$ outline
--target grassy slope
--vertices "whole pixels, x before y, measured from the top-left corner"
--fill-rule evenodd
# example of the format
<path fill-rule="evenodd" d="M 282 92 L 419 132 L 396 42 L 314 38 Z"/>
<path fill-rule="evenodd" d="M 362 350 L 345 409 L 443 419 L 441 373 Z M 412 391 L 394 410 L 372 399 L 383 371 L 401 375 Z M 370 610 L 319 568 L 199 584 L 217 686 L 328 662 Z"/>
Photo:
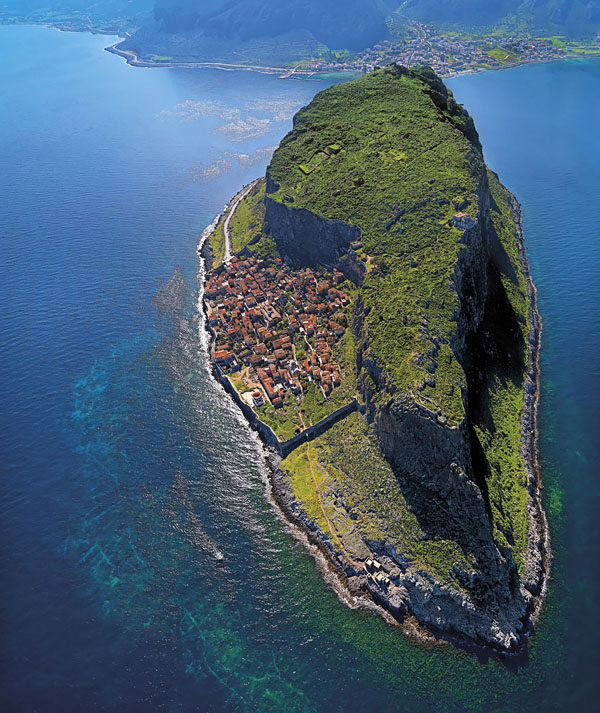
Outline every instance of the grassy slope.
<path fill-rule="evenodd" d="M 302 502 L 307 512 L 331 539 L 336 547 L 351 558 L 364 557 L 367 552 L 364 541 L 384 539 L 406 557 L 408 563 L 432 572 L 439 581 L 460 590 L 460 585 L 453 572 L 453 567 L 457 565 L 467 572 L 472 569 L 470 562 L 454 542 L 444 540 L 430 541 L 421 529 L 414 514 L 410 511 L 394 474 L 381 452 L 368 426 L 358 413 L 354 413 L 311 443 L 299 447 L 282 462 L 281 467 L 289 472 L 294 493 Z"/>
<path fill-rule="evenodd" d="M 214 268 L 220 265 L 223 261 L 225 250 L 225 240 L 223 228 L 225 219 L 221 218 L 209 238 L 209 243 L 212 253 L 212 267 Z"/>
<path fill-rule="evenodd" d="M 521 59 L 520 55 L 508 50 L 499 47 L 487 50 L 487 54 L 497 60 L 502 64 L 511 64 L 520 61 Z"/>
<path fill-rule="evenodd" d="M 240 251 L 261 229 L 264 218 L 264 207 L 265 181 L 261 180 L 253 189 L 243 201 L 242 200 L 232 217 L 230 223 L 230 232 L 232 240 L 233 253 Z"/>

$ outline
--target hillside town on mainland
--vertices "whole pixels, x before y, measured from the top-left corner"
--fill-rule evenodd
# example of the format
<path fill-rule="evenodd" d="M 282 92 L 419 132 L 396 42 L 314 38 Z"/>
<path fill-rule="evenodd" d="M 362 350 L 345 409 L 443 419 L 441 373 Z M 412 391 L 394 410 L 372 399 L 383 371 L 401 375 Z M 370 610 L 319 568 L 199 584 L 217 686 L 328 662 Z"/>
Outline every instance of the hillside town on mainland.
<path fill-rule="evenodd" d="M 410 22 L 409 34 L 405 39 L 385 40 L 365 50 L 352 59 L 345 62 L 324 58 L 315 59 L 308 64 L 306 69 L 314 72 L 333 71 L 348 71 L 365 72 L 372 71 L 374 67 L 394 63 L 409 67 L 420 65 L 430 65 L 438 75 L 443 77 L 480 68 L 496 68 L 522 62 L 545 61 L 564 57 L 567 51 L 553 45 L 551 39 L 522 38 L 509 36 L 501 39 L 493 36 L 467 37 L 442 33 L 429 25 L 417 22 Z"/>
<path fill-rule="evenodd" d="M 308 268 L 293 271 L 279 258 L 264 260 L 254 256 L 244 257 L 235 256 L 227 263 L 222 265 L 209 275 L 205 290 L 208 323 L 214 334 L 214 361 L 224 375 L 239 372 L 247 391 L 242 396 L 250 406 L 259 407 L 266 403 L 281 409 L 287 394 L 293 394 L 301 398 L 304 390 L 311 381 L 327 398 L 335 388 L 341 385 L 342 373 L 333 355 L 333 345 L 344 335 L 346 327 L 345 307 L 350 304 L 350 297 L 336 286 L 346 278 L 336 269 L 332 274 Z"/>

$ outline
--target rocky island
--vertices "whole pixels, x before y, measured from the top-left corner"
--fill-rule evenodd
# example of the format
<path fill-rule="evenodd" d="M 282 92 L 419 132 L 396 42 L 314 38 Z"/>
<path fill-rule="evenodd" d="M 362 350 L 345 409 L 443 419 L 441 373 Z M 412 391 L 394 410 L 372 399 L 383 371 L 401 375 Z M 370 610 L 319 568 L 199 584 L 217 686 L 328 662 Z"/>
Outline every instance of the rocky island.
<path fill-rule="evenodd" d="M 335 565 L 353 596 L 372 599 L 398 622 L 414 622 L 430 636 L 511 653 L 521 649 L 545 595 L 549 550 L 536 453 L 536 419 L 540 322 L 523 244 L 518 203 L 485 164 L 474 122 L 431 69 L 390 66 L 321 92 L 296 115 L 293 128 L 276 151 L 265 175 L 234 198 L 202 247 L 209 264 L 204 301 L 214 372 L 271 449 L 273 491 L 280 506 Z"/>

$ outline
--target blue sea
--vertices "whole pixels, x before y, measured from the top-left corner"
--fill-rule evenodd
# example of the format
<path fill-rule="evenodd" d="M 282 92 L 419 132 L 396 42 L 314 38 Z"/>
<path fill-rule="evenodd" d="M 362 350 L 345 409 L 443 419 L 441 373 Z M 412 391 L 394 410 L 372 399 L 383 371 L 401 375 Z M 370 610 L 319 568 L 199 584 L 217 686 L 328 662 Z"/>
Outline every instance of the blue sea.
<path fill-rule="evenodd" d="M 0 27 L 0 462 L 1 470 L 0 709 L 8 713 L 306 711 L 336 713 L 394 711 L 589 711 L 598 701 L 599 566 L 600 240 L 600 60 L 572 60 L 455 78 L 450 87 L 475 117 L 489 163 L 523 204 L 527 246 L 544 322 L 540 450 L 554 555 L 550 593 L 526 660 L 510 665 L 447 647 L 428 649 L 413 644 L 375 615 L 343 604 L 319 565 L 278 515 L 269 498 L 260 443 L 209 373 L 197 302 L 203 268 L 196 251 L 202 230 L 241 185 L 263 173 L 273 149 L 291 125 L 292 113 L 340 76 L 311 81 L 287 81 L 255 73 L 132 68 L 102 49 L 116 39 L 35 27 Z"/>

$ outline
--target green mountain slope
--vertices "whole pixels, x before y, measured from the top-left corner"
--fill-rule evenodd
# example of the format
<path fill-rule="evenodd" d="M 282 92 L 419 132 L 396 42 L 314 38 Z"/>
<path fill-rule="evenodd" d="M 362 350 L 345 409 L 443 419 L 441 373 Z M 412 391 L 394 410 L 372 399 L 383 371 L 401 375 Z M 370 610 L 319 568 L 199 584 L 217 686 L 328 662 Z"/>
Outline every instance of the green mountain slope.
<path fill-rule="evenodd" d="M 241 42 L 260 37 L 271 37 L 302 30 L 309 32 L 316 40 L 333 48 L 361 49 L 375 42 L 385 34 L 385 15 L 399 3 L 377 1 L 365 2 L 361 0 L 324 0 L 318 3 L 311 0 L 285 0 L 275 3 L 264 0 L 201 0 L 156 0 L 154 17 L 169 32 L 188 32 L 196 29 L 211 37 L 236 38 Z"/>
<path fill-rule="evenodd" d="M 352 295 L 343 379 L 354 386 L 365 415 L 354 413 L 306 445 L 299 446 L 281 463 L 280 495 L 297 517 L 317 523 L 326 547 L 334 553 L 356 591 L 367 591 L 398 615 L 410 613 L 436 631 L 507 649 L 515 648 L 542 583 L 543 519 L 537 503 L 531 444 L 537 322 L 519 238 L 516 203 L 484 163 L 474 123 L 432 71 L 389 67 L 322 92 L 296 116 L 292 132 L 284 138 L 267 171 L 264 199 L 260 190 L 251 199 L 255 218 L 259 200 L 264 220 L 257 240 L 256 229 L 235 235 L 236 243 L 268 261 L 280 257 L 294 269 L 340 270 L 348 277 L 343 288 Z M 368 557 L 376 557 L 390 577 L 381 587 L 368 572 Z"/>
<path fill-rule="evenodd" d="M 156 0 L 153 19 L 146 22 L 133 38 L 122 45 L 122 49 L 132 50 L 141 57 L 165 56 L 180 61 L 232 62 L 244 64 L 281 67 L 323 55 L 334 49 L 349 51 L 360 50 L 380 40 L 387 33 L 386 19 L 398 6 L 400 0 L 322 0 L 285 0 L 275 3 L 264 0 Z"/>
<path fill-rule="evenodd" d="M 0 4 L 0 19 L 4 22 L 10 21 L 53 22 L 70 26 L 77 29 L 90 26 L 96 28 L 116 28 L 126 30 L 132 30 L 151 17 L 153 6 L 153 0 L 62 0 L 50 3 L 44 0 L 3 0 Z"/>
<path fill-rule="evenodd" d="M 178 61 L 238 63 L 253 66 L 285 67 L 304 61 L 325 58 L 345 61 L 352 52 L 358 52 L 387 39 L 399 41 L 411 20 L 419 20 L 449 28 L 463 30 L 485 26 L 505 25 L 505 33 L 509 35 L 516 29 L 519 34 L 546 32 L 588 37 L 600 29 L 600 0 L 500 0 L 495 4 L 479 0 L 365 0 L 282 0 L 276 3 L 265 0 L 155 0 L 153 18 L 144 24 L 136 34 L 121 45 L 121 49 L 131 51 L 144 60 L 158 56 Z"/>

